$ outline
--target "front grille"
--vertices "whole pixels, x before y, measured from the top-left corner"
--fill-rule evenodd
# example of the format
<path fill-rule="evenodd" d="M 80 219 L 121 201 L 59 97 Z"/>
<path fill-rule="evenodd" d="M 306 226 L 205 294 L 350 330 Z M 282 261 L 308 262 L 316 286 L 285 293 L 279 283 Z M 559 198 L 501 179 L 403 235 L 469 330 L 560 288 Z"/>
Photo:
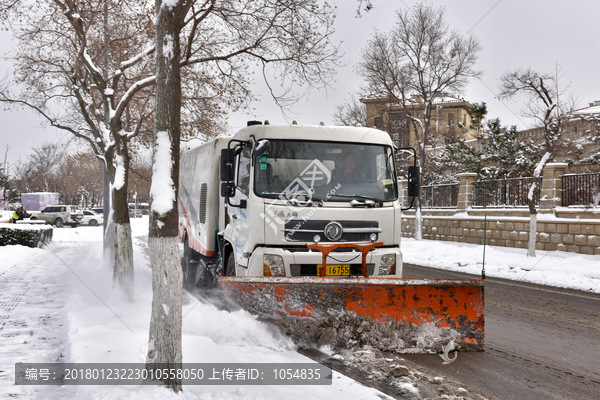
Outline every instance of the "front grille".
<path fill-rule="evenodd" d="M 332 221 L 324 220 L 288 220 L 285 225 L 284 234 L 287 241 L 310 242 L 314 242 L 314 236 L 318 234 L 321 238 L 320 242 L 332 242 L 324 234 L 325 227 Z M 361 242 L 370 241 L 370 235 L 373 233 L 379 234 L 381 230 L 378 225 L 378 221 L 336 221 L 342 226 L 343 234 L 337 242 Z"/>
<path fill-rule="evenodd" d="M 290 271 L 292 276 L 318 276 L 317 271 L 317 264 L 290 264 Z M 353 276 L 362 276 L 362 264 L 350 264 L 350 274 Z M 369 263 L 366 266 L 370 277 L 374 274 L 375 264 Z"/>

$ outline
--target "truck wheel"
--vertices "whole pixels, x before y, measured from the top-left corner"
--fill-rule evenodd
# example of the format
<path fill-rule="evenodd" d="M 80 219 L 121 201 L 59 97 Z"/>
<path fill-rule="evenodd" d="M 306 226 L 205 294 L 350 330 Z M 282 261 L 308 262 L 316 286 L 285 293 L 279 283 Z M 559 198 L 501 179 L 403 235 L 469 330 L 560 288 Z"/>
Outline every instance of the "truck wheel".
<path fill-rule="evenodd" d="M 56 218 L 54 222 L 55 226 L 58 228 L 64 227 L 63 226 L 64 224 L 62 219 L 60 218 Z"/>
<path fill-rule="evenodd" d="M 184 249 L 182 261 L 183 281 L 183 285 L 187 288 L 195 286 L 194 280 L 196 276 L 196 271 L 198 266 L 196 262 L 192 259 L 192 249 L 190 249 L 187 237 L 187 235 L 184 240 Z"/>
<path fill-rule="evenodd" d="M 235 263 L 235 257 L 233 251 L 229 256 L 227 261 L 226 270 L 226 276 L 236 276 Z"/>

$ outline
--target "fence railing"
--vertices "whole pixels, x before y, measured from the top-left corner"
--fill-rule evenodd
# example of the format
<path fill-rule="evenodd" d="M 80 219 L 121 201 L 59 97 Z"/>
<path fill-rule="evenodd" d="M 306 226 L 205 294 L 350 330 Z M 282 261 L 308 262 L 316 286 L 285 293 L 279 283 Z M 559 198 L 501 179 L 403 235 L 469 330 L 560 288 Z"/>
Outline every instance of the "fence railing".
<path fill-rule="evenodd" d="M 459 187 L 460 183 L 452 183 L 454 184 L 432 185 L 421 186 L 420 200 L 422 208 L 456 208 L 458 200 Z"/>
<path fill-rule="evenodd" d="M 478 181 L 473 182 L 473 207 L 523 207 L 528 205 L 528 198 L 529 190 L 534 181 L 537 185 L 534 194 L 534 202 L 538 206 L 540 197 L 542 178 L 536 178 L 530 177 L 528 178 L 518 178 Z"/>
<path fill-rule="evenodd" d="M 562 206 L 566 207 L 571 206 L 587 206 L 592 205 L 598 200 L 596 196 L 599 196 L 600 188 L 600 173 L 591 173 L 589 174 L 581 174 L 565 175 L 561 176 L 562 184 Z"/>

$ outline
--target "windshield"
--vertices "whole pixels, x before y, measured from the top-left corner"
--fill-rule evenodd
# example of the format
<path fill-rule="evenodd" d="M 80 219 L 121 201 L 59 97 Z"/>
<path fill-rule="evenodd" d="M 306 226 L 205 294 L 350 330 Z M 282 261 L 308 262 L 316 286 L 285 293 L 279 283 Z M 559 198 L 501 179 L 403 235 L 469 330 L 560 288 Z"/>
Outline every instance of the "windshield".
<path fill-rule="evenodd" d="M 333 142 L 274 140 L 270 139 L 270 148 L 255 161 L 255 193 L 262 197 L 304 201 L 308 200 L 337 201 L 389 201 L 397 198 L 397 188 L 395 180 L 393 152 L 390 146 L 367 144 L 356 144 Z"/>

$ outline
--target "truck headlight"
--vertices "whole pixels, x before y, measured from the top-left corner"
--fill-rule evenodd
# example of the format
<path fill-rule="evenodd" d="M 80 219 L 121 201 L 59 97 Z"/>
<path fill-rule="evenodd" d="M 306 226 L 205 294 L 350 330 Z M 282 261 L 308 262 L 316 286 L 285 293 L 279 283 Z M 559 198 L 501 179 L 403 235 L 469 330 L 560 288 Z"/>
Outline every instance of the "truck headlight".
<path fill-rule="evenodd" d="M 395 275 L 396 271 L 395 265 L 396 259 L 396 255 L 394 254 L 386 254 L 381 257 L 381 259 L 379 269 L 379 276 L 390 275 Z"/>
<path fill-rule="evenodd" d="M 264 276 L 285 276 L 285 271 L 283 259 L 281 256 L 277 255 L 263 254 L 263 260 Z"/>

